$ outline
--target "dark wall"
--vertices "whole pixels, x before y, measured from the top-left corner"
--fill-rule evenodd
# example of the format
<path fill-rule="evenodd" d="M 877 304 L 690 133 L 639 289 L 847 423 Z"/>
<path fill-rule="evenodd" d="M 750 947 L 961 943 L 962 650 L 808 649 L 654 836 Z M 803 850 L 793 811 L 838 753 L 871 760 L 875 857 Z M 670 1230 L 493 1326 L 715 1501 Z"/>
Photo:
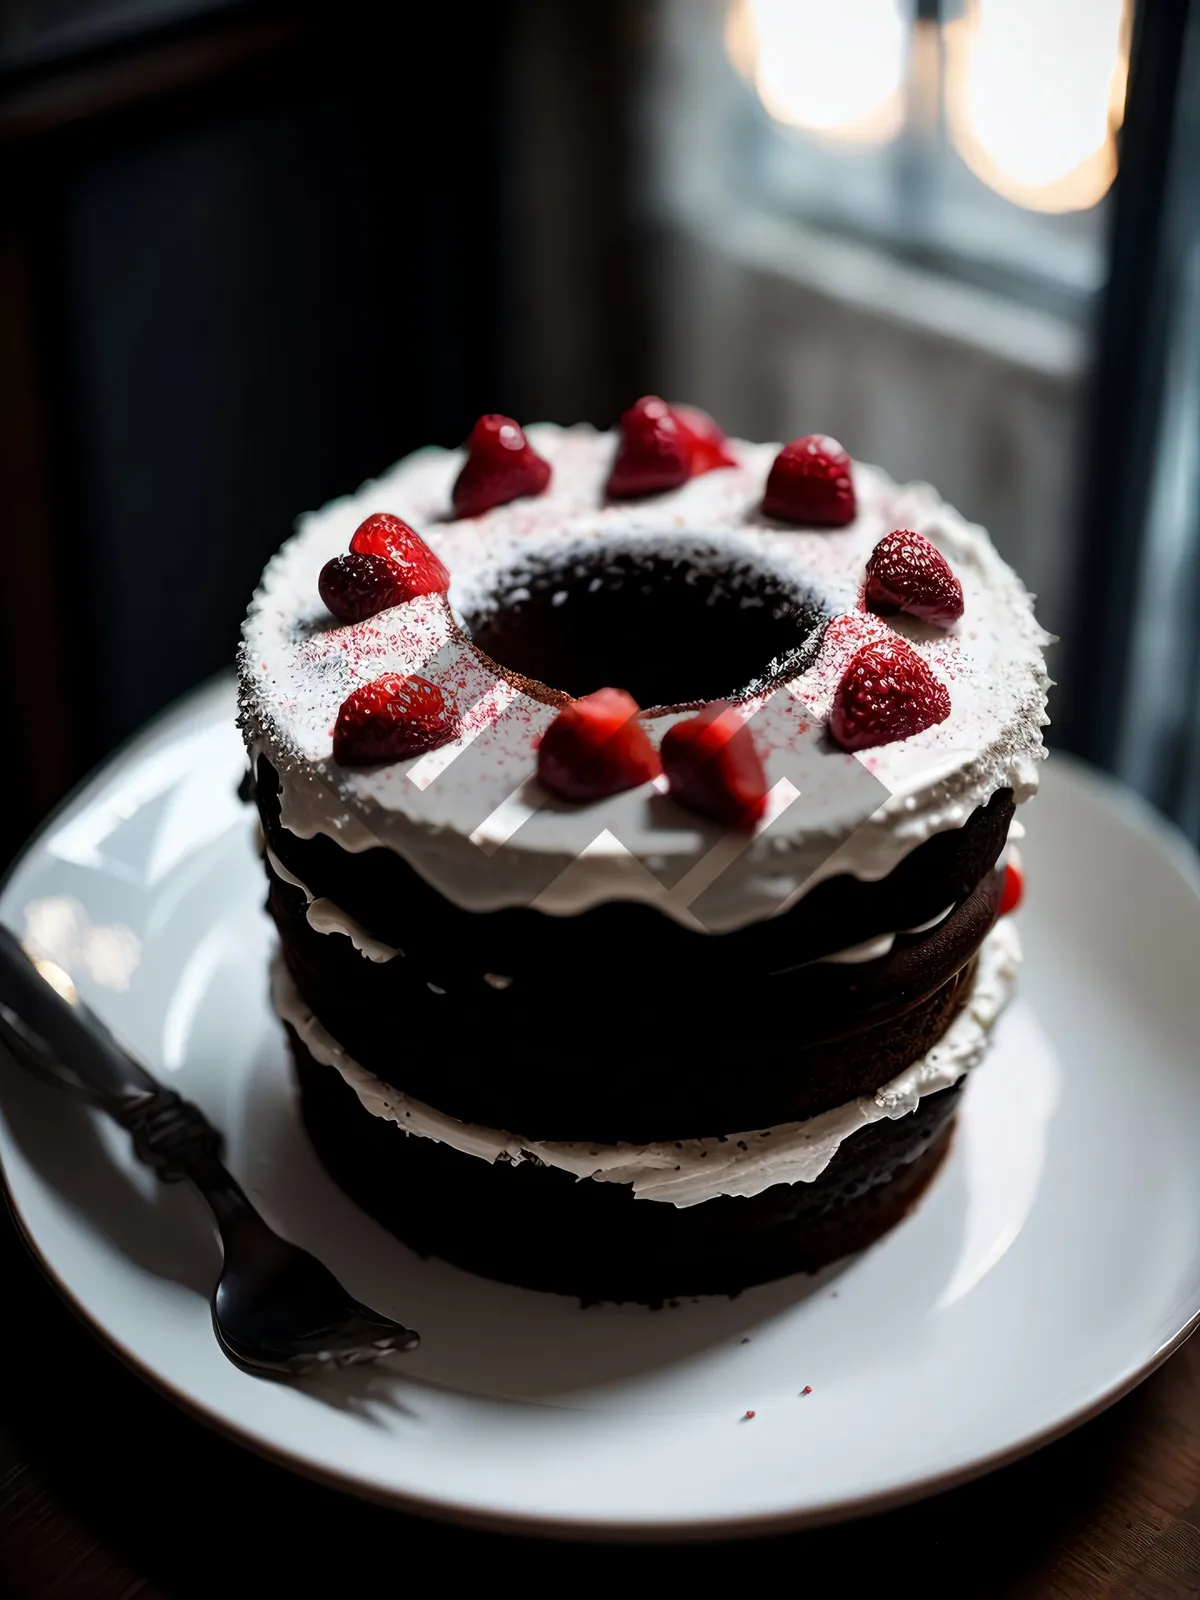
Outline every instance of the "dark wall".
<path fill-rule="evenodd" d="M 84 629 L 93 657 L 103 661 L 103 715 L 91 735 L 104 744 L 134 728 L 162 703 L 228 661 L 240 603 L 295 510 L 317 502 L 382 462 L 404 422 L 385 398 L 378 330 L 382 315 L 369 232 L 370 189 L 353 155 L 357 131 L 344 105 L 330 99 L 305 106 L 246 111 L 169 134 L 147 148 L 119 152 L 83 171 L 64 198 L 61 315 L 69 417 L 77 448 L 73 514 L 88 560 Z"/>
<path fill-rule="evenodd" d="M 340 6 L 236 7 L 0 74 L 0 593 L 4 614 L 0 708 L 13 732 L 0 854 L 98 757 L 176 695 L 232 661 L 240 617 L 263 564 L 301 511 L 349 489 L 422 442 L 458 443 L 481 410 L 608 421 L 638 381 L 637 259 L 627 242 L 624 127 L 630 8 L 497 0 L 486 8 L 373 7 L 356 1 Z"/>

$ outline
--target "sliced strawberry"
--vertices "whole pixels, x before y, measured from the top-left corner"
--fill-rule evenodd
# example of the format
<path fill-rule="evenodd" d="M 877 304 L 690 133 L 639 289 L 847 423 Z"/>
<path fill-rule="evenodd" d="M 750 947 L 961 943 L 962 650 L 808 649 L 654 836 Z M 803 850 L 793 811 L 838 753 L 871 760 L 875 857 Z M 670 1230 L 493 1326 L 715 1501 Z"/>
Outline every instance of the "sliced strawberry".
<path fill-rule="evenodd" d="M 544 787 L 569 800 L 593 800 L 634 787 L 657 777 L 662 765 L 638 716 L 639 705 L 623 690 L 605 687 L 566 705 L 543 733 L 537 751 L 537 776 Z"/>
<path fill-rule="evenodd" d="M 453 487 L 452 502 L 457 517 L 476 517 L 495 507 L 520 497 L 541 494 L 552 477 L 550 464 L 533 450 L 519 424 L 511 418 L 497 414 L 485 414 L 476 421 L 467 442 L 467 457 Z"/>
<path fill-rule="evenodd" d="M 767 515 L 790 522 L 818 526 L 840 526 L 850 523 L 856 515 L 856 501 L 849 456 L 837 441 L 821 434 L 796 439 L 782 447 L 771 467 L 763 500 L 763 510 Z"/>
<path fill-rule="evenodd" d="M 389 673 L 357 689 L 341 704 L 333 736 L 333 758 L 342 765 L 357 765 L 400 760 L 437 748 L 457 737 L 459 725 L 452 699 L 422 676 Z"/>
<path fill-rule="evenodd" d="M 738 460 L 729 452 L 727 436 L 710 415 L 696 407 L 676 403 L 669 408 L 683 433 L 689 450 L 691 476 L 697 476 L 717 468 L 738 466 Z"/>
<path fill-rule="evenodd" d="M 1015 912 L 1021 905 L 1024 895 L 1024 880 L 1022 871 L 1016 864 L 1010 861 L 1005 868 L 1005 876 L 997 915 L 1002 916 Z"/>
<path fill-rule="evenodd" d="M 829 718 L 830 735 L 841 748 L 853 751 L 902 740 L 945 720 L 951 712 L 950 694 L 918 654 L 903 640 L 896 638 L 867 644 L 853 655 L 836 690 Z"/>
<path fill-rule="evenodd" d="M 350 542 L 350 552 L 385 558 L 391 565 L 404 600 L 428 593 L 448 591 L 451 574 L 416 531 L 401 519 L 388 513 L 377 513 L 368 517 L 357 529 Z"/>
<path fill-rule="evenodd" d="M 321 597 L 327 607 L 341 622 L 355 623 L 388 608 L 403 603 L 410 597 L 404 590 L 391 563 L 381 556 L 354 552 L 331 559 L 321 570 L 318 586 Z"/>
<path fill-rule="evenodd" d="M 961 585 L 943 556 L 927 538 L 913 531 L 901 529 L 888 533 L 875 547 L 866 565 L 866 599 L 870 609 L 882 614 L 903 611 L 933 625 L 948 627 L 963 614 L 963 595 Z"/>
<path fill-rule="evenodd" d="M 685 483 L 691 474 L 691 440 L 672 409 L 659 397 L 647 396 L 640 399 L 621 416 L 618 448 L 607 485 L 607 494 L 613 498 L 625 498 L 666 491 Z"/>
<path fill-rule="evenodd" d="M 751 828 L 764 811 L 767 791 L 765 772 L 749 729 L 735 708 L 721 702 L 713 702 L 696 715 L 673 725 L 662 738 L 661 756 L 671 795 L 685 807 L 731 828 Z"/>

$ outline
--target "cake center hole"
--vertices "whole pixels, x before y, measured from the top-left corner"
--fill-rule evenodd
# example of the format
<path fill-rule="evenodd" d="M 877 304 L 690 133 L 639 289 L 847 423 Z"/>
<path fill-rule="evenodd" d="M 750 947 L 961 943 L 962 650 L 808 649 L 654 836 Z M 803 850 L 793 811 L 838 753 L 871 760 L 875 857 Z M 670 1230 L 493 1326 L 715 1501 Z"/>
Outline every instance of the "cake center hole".
<path fill-rule="evenodd" d="M 531 563 L 502 577 L 489 601 L 463 617 L 473 641 L 501 666 L 577 697 L 609 684 L 629 691 L 642 707 L 680 705 L 752 692 L 802 671 L 816 650 L 824 615 L 811 597 L 795 591 L 776 575 L 722 559 L 718 549 L 650 550 L 644 548 L 590 555 L 568 563 Z"/>

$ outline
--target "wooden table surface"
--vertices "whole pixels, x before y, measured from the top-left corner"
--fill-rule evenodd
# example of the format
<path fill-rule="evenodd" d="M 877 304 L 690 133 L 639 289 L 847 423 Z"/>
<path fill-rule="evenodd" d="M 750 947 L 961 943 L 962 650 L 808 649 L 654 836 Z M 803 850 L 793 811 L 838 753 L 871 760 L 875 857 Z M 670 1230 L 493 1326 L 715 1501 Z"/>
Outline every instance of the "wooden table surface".
<path fill-rule="evenodd" d="M 806 1574 L 836 1594 L 886 1594 L 903 1573 L 924 1596 L 1127 1597 L 1149 1600 L 1200 1594 L 1200 1340 L 1194 1339 L 1134 1393 L 1076 1433 L 1002 1472 L 919 1505 L 859 1523 L 750 1544 L 682 1547 L 568 1547 L 435 1525 L 362 1503 L 291 1475 L 209 1431 L 143 1384 L 83 1328 L 40 1274 L 6 1215 L 0 1218 L 0 1326 L 0 1595 L 6 1600 L 130 1600 L 136 1597 L 348 1595 L 367 1583 L 397 1594 L 437 1573 L 440 1583 L 516 1581 L 532 1594 L 589 1576 L 593 1582 L 641 1587 L 658 1575 L 673 1586 L 728 1578 L 747 1586 L 763 1556 L 782 1556 L 802 1589 Z"/>

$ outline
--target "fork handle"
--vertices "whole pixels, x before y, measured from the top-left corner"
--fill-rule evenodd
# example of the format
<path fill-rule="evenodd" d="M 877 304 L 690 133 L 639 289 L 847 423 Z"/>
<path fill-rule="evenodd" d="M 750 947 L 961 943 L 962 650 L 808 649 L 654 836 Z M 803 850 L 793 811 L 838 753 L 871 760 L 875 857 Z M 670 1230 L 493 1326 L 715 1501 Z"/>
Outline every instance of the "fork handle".
<path fill-rule="evenodd" d="M 173 1090 L 157 1087 L 153 1093 L 142 1099 L 128 1098 L 114 1116 L 131 1135 L 136 1155 L 164 1181 L 173 1182 L 189 1178 L 207 1192 L 213 1182 L 231 1181 L 221 1165 L 222 1138 L 197 1106 Z"/>
<path fill-rule="evenodd" d="M 68 1001 L 41 973 L 11 931 L 0 924 L 0 1037 L 28 1066 L 74 1096 L 108 1113 L 131 1134 L 136 1155 L 168 1182 L 190 1177 L 203 1187 L 233 1182 L 220 1166 L 222 1138 L 196 1105 L 159 1083 L 115 1038 L 104 1024 L 82 1001 Z"/>

